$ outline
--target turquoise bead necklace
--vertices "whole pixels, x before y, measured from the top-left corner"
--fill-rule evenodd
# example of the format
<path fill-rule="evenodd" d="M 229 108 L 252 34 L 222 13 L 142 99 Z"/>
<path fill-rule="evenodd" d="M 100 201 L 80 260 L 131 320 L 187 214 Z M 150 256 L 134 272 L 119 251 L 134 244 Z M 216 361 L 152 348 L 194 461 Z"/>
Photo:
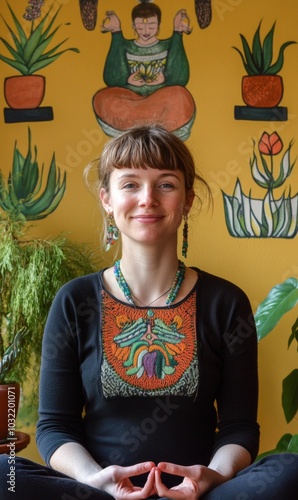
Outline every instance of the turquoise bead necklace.
<path fill-rule="evenodd" d="M 144 307 L 148 307 L 169 292 L 166 301 L 166 305 L 172 304 L 176 298 L 180 288 L 185 276 L 185 272 L 186 268 L 184 263 L 179 260 L 178 270 L 177 271 L 173 282 L 171 288 L 166 291 Z M 122 273 L 120 266 L 120 259 L 115 264 L 113 270 L 115 278 L 117 282 L 127 301 L 132 305 L 136 305 L 133 298 L 133 295 Z M 138 299 L 137 300 L 141 303 L 142 302 Z"/>

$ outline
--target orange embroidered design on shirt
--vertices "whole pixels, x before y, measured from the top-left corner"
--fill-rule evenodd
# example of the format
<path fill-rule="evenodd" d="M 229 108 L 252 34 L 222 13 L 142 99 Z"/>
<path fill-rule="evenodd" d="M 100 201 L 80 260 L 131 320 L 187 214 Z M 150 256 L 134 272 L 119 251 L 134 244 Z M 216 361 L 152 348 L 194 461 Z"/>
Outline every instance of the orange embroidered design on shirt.
<path fill-rule="evenodd" d="M 191 295 L 186 301 L 176 307 L 164 308 L 135 308 L 122 304 L 103 292 L 102 328 L 103 340 L 102 384 L 105 397 L 112 397 L 118 395 L 132 395 L 143 394 L 154 395 L 166 393 L 177 394 L 185 394 L 192 393 L 198 381 L 198 372 L 197 349 L 195 326 L 195 294 Z"/>

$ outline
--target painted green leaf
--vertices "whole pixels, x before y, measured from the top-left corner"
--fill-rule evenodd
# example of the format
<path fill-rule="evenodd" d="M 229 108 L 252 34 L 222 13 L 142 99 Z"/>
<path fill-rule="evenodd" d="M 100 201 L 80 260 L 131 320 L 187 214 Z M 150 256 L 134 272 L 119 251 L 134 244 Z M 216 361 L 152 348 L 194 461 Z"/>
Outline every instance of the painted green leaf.
<path fill-rule="evenodd" d="M 287 209 L 287 202 L 286 204 L 284 193 L 281 198 L 277 201 L 275 202 L 278 204 L 278 208 L 276 212 L 276 218 L 274 222 L 274 228 L 273 237 L 282 237 L 282 235 L 287 235 L 287 232 L 289 228 L 289 215 Z"/>
<path fill-rule="evenodd" d="M 53 62 L 57 60 L 60 56 L 66 52 L 71 51 L 79 54 L 79 50 L 75 48 L 68 48 L 50 57 L 46 57 L 42 58 L 37 62 L 30 67 L 30 74 L 32 74 L 49 65 Z"/>
<path fill-rule="evenodd" d="M 231 197 L 230 197 L 223 192 L 222 191 L 223 196 L 224 206 L 224 210 L 227 228 L 231 236 L 237 236 L 235 233 L 232 223 L 231 223 L 233 219 Z"/>
<path fill-rule="evenodd" d="M 285 197 L 284 203 L 286 211 L 286 218 L 287 226 L 286 226 L 284 231 L 288 238 L 292 238 L 293 237 L 297 234 L 298 226 L 297 215 L 298 217 L 298 196 L 291 198 L 290 196 L 286 198 Z"/>
<path fill-rule="evenodd" d="M 258 69 L 261 74 L 263 67 L 263 58 L 261 42 L 260 37 L 260 31 L 261 23 L 260 23 L 257 29 L 253 38 L 252 48 L 252 52 L 254 60 L 255 65 Z"/>
<path fill-rule="evenodd" d="M 254 152 L 253 156 L 253 160 L 251 162 L 250 160 L 251 173 L 254 180 L 258 185 L 264 188 L 269 188 L 272 177 L 270 174 L 266 172 L 262 173 L 259 168 L 257 158 Z"/>
<path fill-rule="evenodd" d="M 266 298 L 262 302 L 257 309 L 255 316 L 256 327 L 257 327 L 258 340 L 260 340 L 266 336 L 276 325 L 285 313 L 291 310 L 298 302 L 298 280 L 292 276 L 284 282 L 273 287 Z"/>
<path fill-rule="evenodd" d="M 56 51 L 68 40 L 67 38 L 46 53 L 44 52 L 61 26 L 60 25 L 53 29 L 53 25 L 62 6 L 60 6 L 50 21 L 50 14 L 53 8 L 53 4 L 49 10 L 41 20 L 38 25 L 33 28 L 33 23 L 30 32 L 27 38 L 26 34 L 10 6 L 8 6 L 17 30 L 18 37 L 7 23 L 3 17 L 2 18 L 14 43 L 15 48 L 7 42 L 4 38 L 0 37 L 0 40 L 9 52 L 13 59 L 11 59 L 0 54 L 0 59 L 24 75 L 29 75 L 34 73 L 54 62 L 59 56 L 69 51 L 79 53 L 79 49 L 71 48 L 58 52 Z M 48 27 L 44 26 L 48 21 Z"/>
<path fill-rule="evenodd" d="M 269 68 L 266 74 L 276 75 L 282 68 L 284 63 L 284 53 L 285 49 L 290 45 L 295 44 L 297 43 L 294 41 L 288 41 L 290 42 L 285 42 L 280 48 L 280 49 L 277 61 Z"/>
<path fill-rule="evenodd" d="M 24 75 L 28 74 L 27 69 L 25 64 L 18 61 L 15 61 L 4 56 L 0 55 L 0 60 L 1 60 L 20 72 L 20 73 Z"/>
<path fill-rule="evenodd" d="M 22 54 L 23 50 L 22 46 L 17 39 L 12 31 L 10 31 L 10 34 L 12 38 L 13 38 L 15 43 L 16 49 L 13 48 L 4 38 L 0 37 L 0 39 L 7 49 L 16 62 L 19 62 L 20 64 L 24 64 L 24 60 Z M 1 55 L 1 58 L 4 62 L 11 61 L 11 60 Z"/>
<path fill-rule="evenodd" d="M 260 35 L 261 21 L 254 35 L 251 49 L 245 37 L 241 33 L 240 36 L 242 43 L 243 53 L 238 48 L 233 47 L 239 54 L 245 69 L 248 75 L 275 75 L 280 71 L 284 63 L 284 51 L 289 45 L 297 43 L 294 41 L 288 41 L 281 45 L 276 62 L 273 64 L 273 41 L 275 26 L 275 22 L 265 37 L 262 46 Z"/>
<path fill-rule="evenodd" d="M 269 69 L 272 62 L 273 54 L 273 38 L 275 27 L 275 23 L 274 23 L 271 29 L 268 33 L 264 39 L 263 48 L 264 67 L 263 68 L 264 73 L 265 75 L 268 69 Z"/>

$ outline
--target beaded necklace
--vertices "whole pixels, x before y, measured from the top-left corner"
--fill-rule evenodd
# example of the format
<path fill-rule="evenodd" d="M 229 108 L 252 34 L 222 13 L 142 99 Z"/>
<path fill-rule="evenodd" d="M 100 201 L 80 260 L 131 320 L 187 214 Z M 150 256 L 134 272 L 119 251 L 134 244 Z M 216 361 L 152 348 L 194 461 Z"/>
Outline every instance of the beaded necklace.
<path fill-rule="evenodd" d="M 178 270 L 177 271 L 173 282 L 172 287 L 144 307 L 148 307 L 162 297 L 169 291 L 166 301 L 166 305 L 173 303 L 180 289 L 182 283 L 184 279 L 185 273 L 186 268 L 184 263 L 179 260 Z M 122 273 L 120 266 L 120 259 L 115 264 L 113 270 L 115 278 L 117 282 L 127 301 L 132 305 L 136 305 L 133 298 L 133 295 Z M 137 299 L 141 304 L 141 302 Z"/>

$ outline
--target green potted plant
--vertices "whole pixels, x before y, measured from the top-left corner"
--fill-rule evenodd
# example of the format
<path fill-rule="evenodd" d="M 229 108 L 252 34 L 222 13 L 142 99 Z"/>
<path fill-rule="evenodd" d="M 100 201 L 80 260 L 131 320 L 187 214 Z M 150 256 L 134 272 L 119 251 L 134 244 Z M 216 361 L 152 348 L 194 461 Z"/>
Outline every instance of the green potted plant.
<path fill-rule="evenodd" d="M 37 159 L 37 148 L 32 154 L 30 128 L 29 131 L 28 152 L 24 157 L 15 144 L 11 171 L 6 183 L 0 170 L 0 344 L 0 384 L 11 386 L 12 381 L 22 385 L 30 379 L 30 394 L 25 397 L 25 407 L 36 406 L 42 335 L 49 308 L 58 289 L 66 282 L 75 277 L 95 271 L 92 254 L 85 245 L 76 243 L 62 235 L 52 239 L 44 239 L 32 237 L 33 229 L 27 222 L 45 218 L 55 210 L 61 202 L 66 187 L 66 176 L 61 176 L 53 155 L 46 181 L 44 179 L 44 167 L 39 167 Z M 6 417 L 7 428 L 7 413 L 0 408 L 0 413 Z"/>
<path fill-rule="evenodd" d="M 276 60 L 273 59 L 273 43 L 274 39 L 275 23 L 261 42 L 261 35 L 260 37 L 261 21 L 253 37 L 251 47 L 244 36 L 240 34 L 242 44 L 243 52 L 236 47 L 233 47 L 240 55 L 243 65 L 247 75 L 242 78 L 242 96 L 243 100 L 247 106 L 270 108 L 277 106 L 281 101 L 283 94 L 283 84 L 282 77 L 278 74 L 282 69 L 284 62 L 284 51 L 289 45 L 297 43 L 294 41 L 288 41 L 282 44 Z"/>
<path fill-rule="evenodd" d="M 65 52 L 70 51 L 79 52 L 78 48 L 69 48 L 59 51 L 60 46 L 65 43 L 66 39 L 62 41 L 47 51 L 46 50 L 61 26 L 54 27 L 55 21 L 62 6 L 61 5 L 54 14 L 52 13 L 53 5 L 39 22 L 35 24 L 37 18 L 41 16 L 41 8 L 43 4 L 43 0 L 29 0 L 29 4 L 23 17 L 30 25 L 29 32 L 23 27 L 10 6 L 8 5 L 14 24 L 14 29 L 11 28 L 2 16 L 1 16 L 7 28 L 14 45 L 9 43 L 5 38 L 0 37 L 1 41 L 9 53 L 11 57 L 0 54 L 0 60 L 17 70 L 21 75 L 6 78 L 4 82 L 4 88 L 5 98 L 8 105 L 13 108 L 35 108 L 39 106 L 43 100 L 45 89 L 45 76 L 34 74 L 52 63 Z"/>
<path fill-rule="evenodd" d="M 283 316 L 298 304 L 298 278 L 290 277 L 282 283 L 275 286 L 271 289 L 267 296 L 258 307 L 255 314 L 256 327 L 259 341 L 269 334 L 275 327 Z M 282 406 L 285 418 L 288 424 L 294 419 L 298 410 L 298 369 L 294 368 L 284 379 L 282 383 Z M 269 454 L 288 451 L 298 453 L 298 434 L 285 433 L 279 440 L 275 449 L 263 453 L 257 458 L 260 458 Z M 292 326 L 288 341 L 288 349 L 295 341 L 298 351 L 298 317 Z"/>

